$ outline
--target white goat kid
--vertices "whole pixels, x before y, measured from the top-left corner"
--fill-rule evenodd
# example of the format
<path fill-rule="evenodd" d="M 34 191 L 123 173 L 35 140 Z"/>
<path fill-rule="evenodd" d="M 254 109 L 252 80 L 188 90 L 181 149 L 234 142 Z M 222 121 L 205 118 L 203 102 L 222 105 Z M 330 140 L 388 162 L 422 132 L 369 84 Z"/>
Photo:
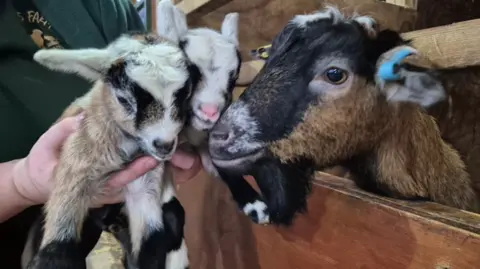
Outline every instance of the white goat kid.
<path fill-rule="evenodd" d="M 230 13 L 226 15 L 222 23 L 220 32 L 207 28 L 188 29 L 186 15 L 169 0 L 161 0 L 157 7 L 157 26 L 165 29 L 176 28 L 177 33 L 169 38 L 180 40 L 179 45 L 185 52 L 190 61 L 197 66 L 201 74 L 199 82 L 195 88 L 190 103 L 191 112 L 187 126 L 181 134 L 182 141 L 196 148 L 200 155 L 205 170 L 213 176 L 222 179 L 228 186 L 239 207 L 257 223 L 269 223 L 269 216 L 265 212 L 266 206 L 243 178 L 236 175 L 228 175 L 219 170 L 213 165 L 208 149 L 208 134 L 218 120 L 220 116 L 232 102 L 232 93 L 240 72 L 241 60 L 238 37 L 238 13 Z"/>
<path fill-rule="evenodd" d="M 155 169 L 126 186 L 126 211 L 130 228 L 131 252 L 136 269 L 157 268 L 180 269 L 188 268 L 187 251 L 183 237 L 184 211 L 176 197 L 169 170 L 164 163 L 170 159 L 178 144 L 178 136 L 186 120 L 186 110 L 192 89 L 191 72 L 192 66 L 175 40 L 168 40 L 162 35 L 171 35 L 169 31 L 159 32 L 161 36 L 150 34 L 125 34 L 104 49 L 52 50 L 41 50 L 34 55 L 34 60 L 51 69 L 76 74 L 95 82 L 90 92 L 72 104 L 61 117 L 69 116 L 69 111 L 78 111 L 78 105 L 87 113 L 79 130 L 67 140 L 62 150 L 60 160 L 54 174 L 55 188 L 46 206 L 45 231 L 38 251 L 29 264 L 28 269 L 82 269 L 86 267 L 84 254 L 79 249 L 81 230 L 92 200 L 102 192 L 104 184 L 111 173 L 123 168 L 127 163 L 140 154 L 149 154 L 161 162 Z"/>

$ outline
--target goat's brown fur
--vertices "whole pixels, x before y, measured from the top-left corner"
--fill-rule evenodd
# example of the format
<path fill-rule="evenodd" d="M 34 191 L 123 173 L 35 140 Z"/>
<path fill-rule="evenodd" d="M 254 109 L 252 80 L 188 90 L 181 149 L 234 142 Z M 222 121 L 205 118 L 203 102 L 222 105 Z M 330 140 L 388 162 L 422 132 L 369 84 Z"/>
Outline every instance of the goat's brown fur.
<path fill-rule="evenodd" d="M 104 171 L 113 171 L 121 169 L 125 162 L 117 146 L 121 143 L 120 139 L 123 135 L 115 122 L 110 119 L 120 107 L 114 105 L 111 91 L 105 87 L 102 82 L 98 82 L 92 90 L 86 96 L 89 100 L 84 103 L 85 117 L 79 129 L 68 138 L 63 147 L 60 157 L 63 165 L 57 166 L 54 172 L 54 182 L 63 182 L 57 185 L 46 205 L 46 210 L 51 213 L 62 211 L 70 208 L 75 211 L 80 206 L 86 211 L 71 212 L 80 219 L 84 219 L 83 215 L 90 206 L 90 198 L 92 194 L 100 195 L 99 191 L 103 190 L 103 186 L 108 175 Z M 66 109 L 62 117 L 68 116 L 79 113 L 79 106 L 74 102 L 70 107 Z M 51 238 L 59 235 L 51 234 L 51 229 L 46 229 L 43 242 L 49 242 Z M 50 219 L 47 215 L 45 228 L 52 227 L 58 223 Z M 88 180 L 88 183 L 65 179 L 79 178 L 79 175 L 89 175 L 83 180 Z M 81 227 L 77 227 L 78 235 Z M 120 116 L 123 112 L 117 111 Z M 82 185 L 82 191 L 78 189 Z"/>
<path fill-rule="evenodd" d="M 447 100 L 431 108 L 428 112 L 436 118 L 442 137 L 458 151 L 466 165 L 466 168 L 475 185 L 476 192 L 480 194 L 480 93 L 480 67 L 471 67 L 459 69 L 444 71 L 441 77 L 446 88 L 449 92 Z"/>
<path fill-rule="evenodd" d="M 448 119 L 442 116 L 446 123 L 440 123 L 441 133 L 434 117 L 422 112 L 417 106 L 410 104 L 389 104 L 372 89 L 373 85 L 357 78 L 353 85 L 357 85 L 347 95 L 331 102 L 320 108 L 313 106 L 306 112 L 303 123 L 299 124 L 289 137 L 270 144 L 270 150 L 284 162 L 303 156 L 315 160 L 318 167 L 322 168 L 339 160 L 350 158 L 352 153 L 373 152 L 377 183 L 383 184 L 398 198 L 408 198 L 423 197 L 450 206 L 478 212 L 478 198 L 472 188 L 471 180 L 459 153 L 442 138 L 449 140 L 453 138 L 468 134 L 469 139 L 475 140 L 477 134 L 473 131 L 478 124 L 478 118 L 467 117 L 469 122 L 458 123 L 458 118 L 467 116 L 463 107 L 457 107 Z M 453 99 L 461 89 L 448 82 L 445 85 Z M 469 151 L 478 150 L 478 145 L 472 148 L 471 144 L 463 149 Z M 455 129 L 452 134 L 448 134 L 449 127 Z M 462 141 L 453 144 L 461 147 Z M 464 125 L 473 122 L 473 127 Z M 475 98 L 477 104 L 480 98 Z"/>

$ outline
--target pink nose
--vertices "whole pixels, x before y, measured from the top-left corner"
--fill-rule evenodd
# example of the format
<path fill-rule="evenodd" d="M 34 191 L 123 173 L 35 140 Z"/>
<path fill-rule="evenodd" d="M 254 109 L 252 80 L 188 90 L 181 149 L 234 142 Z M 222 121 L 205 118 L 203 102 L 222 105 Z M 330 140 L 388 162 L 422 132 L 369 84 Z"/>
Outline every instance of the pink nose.
<path fill-rule="evenodd" d="M 218 112 L 218 106 L 213 104 L 203 104 L 201 105 L 200 106 L 200 110 L 209 118 L 214 118 L 217 116 Z"/>

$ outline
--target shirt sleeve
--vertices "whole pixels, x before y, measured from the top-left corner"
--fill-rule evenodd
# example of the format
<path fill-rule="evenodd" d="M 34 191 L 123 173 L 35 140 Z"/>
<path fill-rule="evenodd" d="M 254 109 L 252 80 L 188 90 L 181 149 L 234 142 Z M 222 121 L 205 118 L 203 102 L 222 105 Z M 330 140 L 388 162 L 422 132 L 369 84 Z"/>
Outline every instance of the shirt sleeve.
<path fill-rule="evenodd" d="M 89 0 L 90 3 L 95 2 L 95 4 L 89 6 L 92 12 L 91 16 L 93 20 L 99 22 L 100 26 L 107 44 L 113 41 L 122 34 L 132 31 L 145 31 L 146 29 L 135 7 L 130 0 Z"/>
<path fill-rule="evenodd" d="M 127 28 L 130 31 L 144 31 L 146 28 L 142 20 L 135 7 L 130 0 L 115 0 L 116 3 L 117 1 L 117 5 L 122 6 L 125 13 Z"/>

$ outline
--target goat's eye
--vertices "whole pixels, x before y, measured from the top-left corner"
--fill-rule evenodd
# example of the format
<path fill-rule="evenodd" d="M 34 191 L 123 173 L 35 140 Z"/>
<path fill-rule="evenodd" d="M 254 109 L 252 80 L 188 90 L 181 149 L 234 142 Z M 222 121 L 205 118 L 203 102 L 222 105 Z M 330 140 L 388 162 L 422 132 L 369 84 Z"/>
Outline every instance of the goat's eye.
<path fill-rule="evenodd" d="M 119 102 L 124 108 L 128 114 L 134 113 L 133 112 L 133 108 L 131 104 L 130 104 L 126 98 L 122 97 L 117 97 L 117 99 Z"/>
<path fill-rule="evenodd" d="M 122 97 L 118 97 L 118 100 L 121 105 L 125 106 L 129 106 L 129 102 L 124 98 Z"/>
<path fill-rule="evenodd" d="M 333 84 L 341 84 L 346 81 L 346 80 L 348 77 L 347 72 L 339 68 L 333 67 L 328 69 L 327 69 L 324 74 L 325 79 L 329 82 Z"/>

